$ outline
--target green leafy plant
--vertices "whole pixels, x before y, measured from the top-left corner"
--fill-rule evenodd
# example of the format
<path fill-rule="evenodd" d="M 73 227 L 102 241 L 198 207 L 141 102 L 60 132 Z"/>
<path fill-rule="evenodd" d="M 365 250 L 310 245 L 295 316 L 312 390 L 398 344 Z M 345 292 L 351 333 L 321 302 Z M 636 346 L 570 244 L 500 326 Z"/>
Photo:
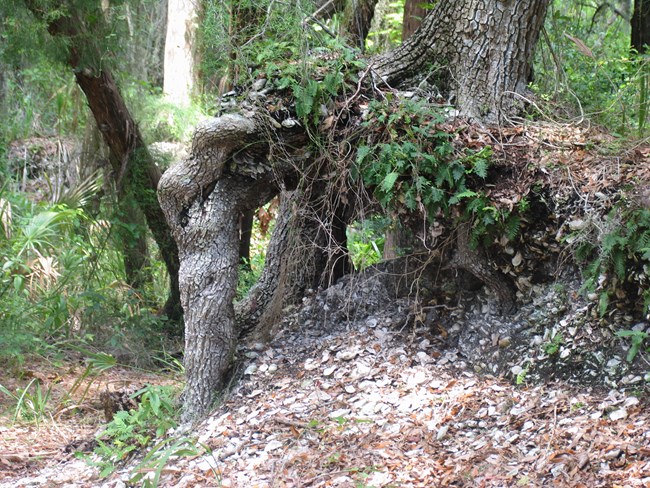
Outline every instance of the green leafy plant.
<path fill-rule="evenodd" d="M 366 126 L 371 129 L 369 142 L 359 147 L 355 166 L 350 173 L 353 178 L 361 178 L 382 206 L 397 215 L 412 213 L 424 214 L 429 220 L 452 217 L 452 212 L 462 220 L 473 222 L 471 245 L 478 246 L 480 238 L 488 241 L 498 233 L 505 233 L 511 240 L 519 231 L 520 219 L 510 211 L 501 208 L 489 199 L 481 187 L 488 174 L 492 149 L 488 145 L 478 150 L 456 150 L 452 144 L 453 134 L 443 126 L 445 114 L 423 103 L 408 100 L 395 103 L 373 102 L 370 106 Z M 517 211 L 526 211 L 525 202 Z"/>
<path fill-rule="evenodd" d="M 601 226 L 606 231 L 600 231 L 598 226 L 592 226 L 573 235 L 579 241 L 575 248 L 575 254 L 577 261 L 586 264 L 583 271 L 584 279 L 582 290 L 598 296 L 598 309 L 600 316 L 604 316 L 610 306 L 611 297 L 616 296 L 618 291 L 624 291 L 625 287 L 636 287 L 643 299 L 642 313 L 647 314 L 650 310 L 650 289 L 642 283 L 650 277 L 650 210 L 643 208 L 626 208 L 622 202 L 610 212 L 606 220 Z"/>
<path fill-rule="evenodd" d="M 390 223 L 387 219 L 379 217 L 374 217 L 363 221 L 354 223 L 347 228 L 348 248 L 355 269 L 360 270 L 377 263 L 382 260 L 385 239 L 385 235 Z"/>
<path fill-rule="evenodd" d="M 617 337 L 628 338 L 630 341 L 630 347 L 627 354 L 626 359 L 628 362 L 632 362 L 638 354 L 642 348 L 645 341 L 650 337 L 650 333 L 641 331 L 633 330 L 621 330 L 616 333 Z"/>
<path fill-rule="evenodd" d="M 38 425 L 45 415 L 51 396 L 51 385 L 45 390 L 42 389 L 40 382 L 37 378 L 33 378 L 24 388 L 17 388 L 15 394 L 0 384 L 0 392 L 8 396 L 15 402 L 13 419 L 13 423 L 20 419 L 34 422 Z"/>
<path fill-rule="evenodd" d="M 171 428 L 176 426 L 177 409 L 172 387 L 148 386 L 130 396 L 139 400 L 138 408 L 128 411 L 119 411 L 97 439 L 98 445 L 94 452 L 99 456 L 99 461 L 88 461 L 93 465 L 100 468 L 100 476 L 105 477 L 114 471 L 119 463 L 127 459 L 131 452 L 148 447 L 155 437 L 160 437 Z"/>
<path fill-rule="evenodd" d="M 516 376 L 515 380 L 515 384 L 517 385 L 521 385 L 525 383 L 526 382 L 526 378 L 528 374 L 530 367 L 530 365 L 526 365 Z"/>
<path fill-rule="evenodd" d="M 85 380 L 89 379 L 78 403 L 83 402 L 87 395 L 90 388 L 99 375 L 116 366 L 117 362 L 115 358 L 109 354 L 101 352 L 94 352 L 82 347 L 71 345 L 70 347 L 82 353 L 86 356 L 86 367 L 82 373 L 75 381 L 70 389 L 67 393 L 67 398 L 70 399 L 76 394 Z"/>
<path fill-rule="evenodd" d="M 201 452 L 192 439 L 186 437 L 182 437 L 178 439 L 171 438 L 162 440 L 154 445 L 144 457 L 142 461 L 133 469 L 129 483 L 134 485 L 138 484 L 144 488 L 153 488 L 157 487 L 164 469 L 172 457 L 178 457 L 199 456 Z M 213 468 L 213 473 L 216 479 L 219 480 L 219 475 Z"/>
<path fill-rule="evenodd" d="M 563 342 L 563 338 L 560 332 L 554 334 L 551 340 L 542 345 L 542 348 L 547 355 L 552 356 L 558 352 Z"/>

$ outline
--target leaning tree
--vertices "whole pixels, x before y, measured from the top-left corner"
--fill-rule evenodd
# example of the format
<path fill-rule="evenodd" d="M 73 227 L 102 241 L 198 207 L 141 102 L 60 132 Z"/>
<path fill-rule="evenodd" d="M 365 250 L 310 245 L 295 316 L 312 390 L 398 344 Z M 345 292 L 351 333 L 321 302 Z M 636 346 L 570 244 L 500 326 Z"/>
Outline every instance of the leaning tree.
<path fill-rule="evenodd" d="M 425 80 L 453 103 L 457 115 L 481 124 L 502 122 L 518 110 L 527 84 L 533 54 L 549 0 L 466 0 L 455 2 L 438 2 L 425 18 L 420 28 L 397 49 L 371 59 L 359 75 L 356 91 L 331 109 L 319 123 L 310 128 L 290 111 L 276 109 L 282 103 L 260 102 L 265 91 L 263 80 L 257 81 L 246 102 L 241 102 L 236 112 L 209 120 L 197 128 L 190 156 L 165 172 L 159 183 L 158 197 L 177 243 L 181 261 L 179 280 L 186 327 L 184 417 L 189 420 L 207 412 L 224 383 L 238 337 L 262 322 L 272 322 L 285 305 L 297 299 L 306 289 L 327 285 L 349 270 L 345 245 L 345 228 L 352 214 L 349 198 L 339 192 L 344 175 L 338 175 L 325 156 L 308 144 L 315 130 L 332 127 L 354 118 L 353 99 L 362 92 L 371 94 L 416 86 Z M 233 303 L 237 281 L 238 251 L 238 217 L 242 211 L 262 205 L 281 190 L 284 198 L 281 214 L 270 244 L 266 267 L 259 283 L 236 309 Z M 458 244 L 454 262 L 480 279 L 494 291 L 506 310 L 513 306 L 513 292 L 508 283 L 488 269 L 482 256 L 468 245 L 468 227 L 461 225 L 456 233 Z M 327 148 L 341 151 L 334 159 L 351 153 L 360 133 L 352 130 L 346 138 L 341 135 Z M 298 97 L 294 102 L 304 106 L 304 101 Z"/>

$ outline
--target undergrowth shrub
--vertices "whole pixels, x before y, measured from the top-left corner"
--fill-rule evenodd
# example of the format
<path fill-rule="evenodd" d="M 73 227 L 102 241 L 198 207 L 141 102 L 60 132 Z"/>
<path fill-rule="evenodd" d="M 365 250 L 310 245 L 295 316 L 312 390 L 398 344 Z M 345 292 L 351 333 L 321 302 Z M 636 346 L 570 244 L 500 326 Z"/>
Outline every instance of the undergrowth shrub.
<path fill-rule="evenodd" d="M 125 285 L 123 261 L 119 244 L 112 241 L 111 222 L 94 220 L 82 207 L 72 208 L 64 204 L 32 203 L 18 193 L 4 191 L 0 196 L 0 253 L 0 340 L 3 346 L 0 350 L 0 362 L 19 365 L 28 353 L 58 354 L 61 350 L 53 345 L 63 341 L 102 344 L 123 360 L 143 365 L 148 362 L 146 350 L 161 350 L 166 322 L 152 310 L 149 302 L 163 303 L 163 298 L 151 300 Z"/>
<path fill-rule="evenodd" d="M 119 464 L 128 459 L 132 452 L 150 447 L 155 439 L 164 435 L 169 429 L 177 426 L 178 411 L 176 404 L 176 393 L 174 387 L 164 386 L 148 386 L 134 393 L 130 398 L 139 400 L 138 408 L 127 411 L 118 411 L 113 419 L 97 437 L 97 446 L 95 450 L 98 460 L 87 458 L 89 463 L 100 468 L 100 476 L 105 477 L 111 474 Z"/>
<path fill-rule="evenodd" d="M 647 77 L 649 61 L 647 57 L 636 57 L 630 51 L 630 22 L 610 4 L 595 4 L 556 1 L 551 3 L 546 18 L 544 34 L 540 40 L 535 59 L 532 87 L 540 98 L 538 102 L 543 108 L 544 116 L 564 118 L 563 112 L 569 111 L 568 119 L 580 121 L 586 118 L 594 120 L 623 134 L 629 133 L 631 129 L 643 130 L 647 116 Z"/>
<path fill-rule="evenodd" d="M 359 146 L 356 164 L 352 169 L 351 175 L 353 179 L 361 178 L 365 186 L 370 189 L 381 206 L 398 216 L 419 215 L 431 222 L 437 219 L 453 219 L 473 222 L 472 245 L 477 247 L 482 239 L 487 245 L 495 236 L 505 234 L 511 241 L 519 231 L 520 219 L 514 212 L 501 208 L 489 199 L 482 187 L 490 165 L 491 149 L 487 146 L 477 150 L 455 148 L 453 144 L 453 129 L 443 126 L 445 115 L 422 102 L 407 101 L 394 103 L 372 102 L 365 125 L 371 132 L 369 143 Z M 524 201 L 515 210 L 525 212 L 526 206 Z"/>
<path fill-rule="evenodd" d="M 638 304 L 637 310 L 647 316 L 650 312 L 650 209 L 640 208 L 621 202 L 612 209 L 603 221 L 593 223 L 572 236 L 576 240 L 575 255 L 578 261 L 583 264 L 584 283 L 582 289 L 592 298 L 598 300 L 598 312 L 603 317 L 611 307 L 612 302 L 624 298 Z"/>

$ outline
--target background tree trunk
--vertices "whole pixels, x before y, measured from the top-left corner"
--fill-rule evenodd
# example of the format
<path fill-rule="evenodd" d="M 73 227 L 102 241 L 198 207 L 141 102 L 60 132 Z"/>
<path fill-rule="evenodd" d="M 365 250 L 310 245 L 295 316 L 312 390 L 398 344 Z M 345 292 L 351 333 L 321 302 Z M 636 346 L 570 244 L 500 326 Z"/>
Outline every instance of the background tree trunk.
<path fill-rule="evenodd" d="M 48 21 L 48 32 L 54 36 L 62 36 L 70 39 L 68 62 L 73 69 L 77 83 L 84 93 L 98 128 L 104 141 L 109 149 L 118 188 L 124 183 L 124 187 L 132 192 L 147 220 L 147 223 L 160 250 L 170 278 L 170 294 L 163 311 L 171 320 L 180 322 L 182 315 L 178 282 L 179 259 L 177 246 L 173 239 L 163 213 L 156 199 L 156 190 L 161 173 L 147 149 L 138 129 L 125 104 L 110 72 L 103 70 L 96 72 L 90 67 L 81 64 L 81 59 L 90 60 L 99 65 L 101 57 L 95 46 L 83 44 L 83 39 L 79 37 L 79 27 L 83 25 L 81 19 L 62 16 Z M 42 19 L 47 18 L 46 12 L 32 0 L 25 3 L 36 17 Z"/>
<path fill-rule="evenodd" d="M 430 74 L 421 72 L 424 66 L 431 63 L 440 70 L 436 80 L 453 94 L 452 101 L 462 116 L 494 123 L 504 120 L 518 105 L 517 95 L 525 92 L 534 51 L 544 19 L 549 0 L 466 0 L 458 2 L 438 2 L 425 18 L 420 29 L 395 50 L 375 58 L 375 70 L 387 83 L 394 85 Z"/>
<path fill-rule="evenodd" d="M 119 201 L 119 228 L 117 234 L 121 241 L 124 257 L 125 274 L 128 285 L 136 290 L 143 290 L 146 284 L 154 282 L 150 269 L 150 263 L 147 239 L 145 217 L 132 196 L 120 196 Z"/>
<path fill-rule="evenodd" d="M 378 0 L 352 0 L 351 5 L 351 11 L 346 22 L 344 29 L 349 42 L 355 47 L 359 48 L 362 52 L 365 51 L 365 41 L 370 29 L 376 6 Z"/>
<path fill-rule="evenodd" d="M 423 0 L 406 0 L 404 4 L 404 9 L 402 29 L 402 41 L 407 39 L 418 29 L 421 24 L 423 19 L 428 11 L 423 6 Z"/>
<path fill-rule="evenodd" d="M 240 238 L 239 245 L 239 263 L 249 269 L 251 268 L 250 259 L 251 261 L 250 251 L 250 247 L 253 227 L 255 214 L 255 209 L 251 209 L 241 213 L 239 221 L 239 234 Z"/>
<path fill-rule="evenodd" d="M 168 0 L 167 31 L 165 44 L 163 93 L 174 103 L 180 105 L 189 105 L 195 82 L 195 59 L 196 55 L 195 44 L 195 34 L 197 19 L 197 0 Z"/>
<path fill-rule="evenodd" d="M 75 76 L 79 85 L 86 96 L 91 110 L 104 140 L 111 152 L 111 161 L 119 162 L 119 166 L 114 167 L 118 186 L 122 185 L 123 181 L 136 200 L 139 207 L 145 215 L 148 225 L 163 257 L 170 279 L 170 296 L 164 308 L 164 313 L 171 319 L 177 321 L 182 318 L 182 310 L 180 306 L 180 292 L 178 286 L 178 277 L 179 265 L 178 250 L 159 204 L 156 199 L 155 190 L 162 174 L 147 149 L 110 73 L 101 71 L 97 77 L 87 70 L 76 70 Z"/>
<path fill-rule="evenodd" d="M 638 53 L 643 54 L 646 52 L 646 46 L 650 45 L 650 0 L 634 0 L 634 10 L 631 22 L 631 45 Z"/>

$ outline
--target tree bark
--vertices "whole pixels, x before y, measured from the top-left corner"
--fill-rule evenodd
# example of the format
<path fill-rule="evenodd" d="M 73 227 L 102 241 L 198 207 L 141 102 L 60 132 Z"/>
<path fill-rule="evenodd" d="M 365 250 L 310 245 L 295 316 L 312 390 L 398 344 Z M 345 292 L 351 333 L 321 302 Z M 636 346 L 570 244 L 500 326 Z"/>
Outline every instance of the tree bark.
<path fill-rule="evenodd" d="M 405 0 L 402 29 L 402 41 L 404 41 L 410 37 L 418 29 L 422 22 L 422 20 L 428 11 L 422 6 L 424 0 Z"/>
<path fill-rule="evenodd" d="M 400 46 L 393 51 L 375 58 L 374 69 L 379 76 L 390 85 L 397 85 L 429 74 L 422 71 L 428 63 L 439 69 L 436 84 L 452 92 L 452 100 L 460 115 L 471 119 L 495 123 L 502 121 L 519 107 L 516 95 L 525 93 L 530 66 L 549 0 L 467 0 L 459 2 L 438 2 L 424 19 L 420 28 Z"/>
<path fill-rule="evenodd" d="M 185 314 L 185 365 L 187 381 L 183 397 L 184 408 L 183 419 L 190 420 L 207 412 L 223 385 L 236 340 L 235 320 L 233 302 L 236 291 L 239 255 L 239 218 L 242 212 L 250 211 L 268 202 L 279 191 L 277 176 L 290 171 L 278 163 L 272 168 L 267 162 L 269 148 L 262 134 L 266 134 L 268 129 L 263 118 L 254 113 L 244 115 L 231 114 L 207 121 L 199 126 L 195 132 L 190 157 L 171 167 L 161 178 L 158 190 L 159 199 L 179 248 L 181 264 L 179 276 L 182 303 Z M 278 147 L 283 136 L 278 135 Z M 304 140 L 296 146 L 305 145 Z"/>
<path fill-rule="evenodd" d="M 99 130 L 110 151 L 110 158 L 116 178 L 118 189 L 123 185 L 131 191 L 145 216 L 150 229 L 163 257 L 170 279 L 170 294 L 163 311 L 171 320 L 180 322 L 182 315 L 178 282 L 179 263 L 177 246 L 172 237 L 164 215 L 156 199 L 156 190 L 161 173 L 147 149 L 138 128 L 130 114 L 115 82 L 110 72 L 103 70 L 96 72 L 91 68 L 81 65 L 81 59 L 90 59 L 99 65 L 101 57 L 93 46 L 79 45 L 79 28 L 84 25 L 81 19 L 62 16 L 49 21 L 48 30 L 52 36 L 62 36 L 70 39 L 68 64 L 73 68 L 77 83 L 84 93 Z M 47 18 L 46 13 L 34 2 L 30 0 L 25 2 L 35 16 L 42 19 Z"/>
<path fill-rule="evenodd" d="M 207 412 L 224 382 L 237 335 L 245 335 L 260 323 L 273 324 L 285 306 L 300 297 L 309 288 L 326 287 L 349 269 L 345 244 L 345 228 L 351 212 L 345 198 L 337 193 L 338 187 L 328 180 L 328 175 L 338 173 L 324 160 L 311 160 L 304 149 L 308 139 L 299 125 L 287 134 L 282 123 L 268 124 L 268 112 L 250 112 L 244 109 L 241 114 L 228 114 L 201 125 L 196 132 L 190 157 L 168 170 L 159 183 L 159 199 L 180 250 L 182 303 L 186 313 L 186 361 L 187 383 L 184 395 L 184 419 L 189 420 Z M 509 92 L 524 90 L 534 46 L 549 0 L 466 0 L 462 2 L 440 2 L 426 18 L 421 28 L 395 52 L 376 58 L 375 71 L 389 83 L 398 83 L 414 78 L 427 63 L 439 62 L 445 65 L 447 85 L 455 90 L 458 109 L 466 116 L 500 121 L 513 105 Z M 238 258 L 238 222 L 240 213 L 261 205 L 277 191 L 283 178 L 287 188 L 296 190 L 284 196 L 280 213 L 267 255 L 267 264 L 259 283 L 235 309 L 232 302 L 235 294 Z M 505 308 L 511 308 L 515 295 L 507 282 L 494 274 L 481 253 L 474 252 L 469 245 L 469 230 L 463 227 L 458 232 L 455 265 L 469 270 L 495 291 Z M 281 160 L 273 160 L 269 151 L 293 155 L 294 160 L 283 165 Z M 286 185 L 290 174 L 299 181 Z"/>
<path fill-rule="evenodd" d="M 198 2 L 194 0 L 168 0 L 167 27 L 164 58 L 164 78 L 163 93 L 174 103 L 181 105 L 189 105 L 195 81 L 195 34 Z"/>
<path fill-rule="evenodd" d="M 246 297 L 235 306 L 238 334 L 241 339 L 254 333 L 257 339 L 268 340 L 271 329 L 279 322 L 281 312 L 288 306 L 299 304 L 308 289 L 326 288 L 352 269 L 346 246 L 346 229 L 349 218 L 347 206 L 323 204 L 322 198 L 325 193 L 322 188 L 309 187 L 283 194 L 274 229 L 267 251 L 265 266 L 259 280 L 251 289 Z"/>
<path fill-rule="evenodd" d="M 647 48 L 650 44 L 650 0 L 634 0 L 634 10 L 631 22 L 631 46 L 640 54 L 644 54 Z"/>

